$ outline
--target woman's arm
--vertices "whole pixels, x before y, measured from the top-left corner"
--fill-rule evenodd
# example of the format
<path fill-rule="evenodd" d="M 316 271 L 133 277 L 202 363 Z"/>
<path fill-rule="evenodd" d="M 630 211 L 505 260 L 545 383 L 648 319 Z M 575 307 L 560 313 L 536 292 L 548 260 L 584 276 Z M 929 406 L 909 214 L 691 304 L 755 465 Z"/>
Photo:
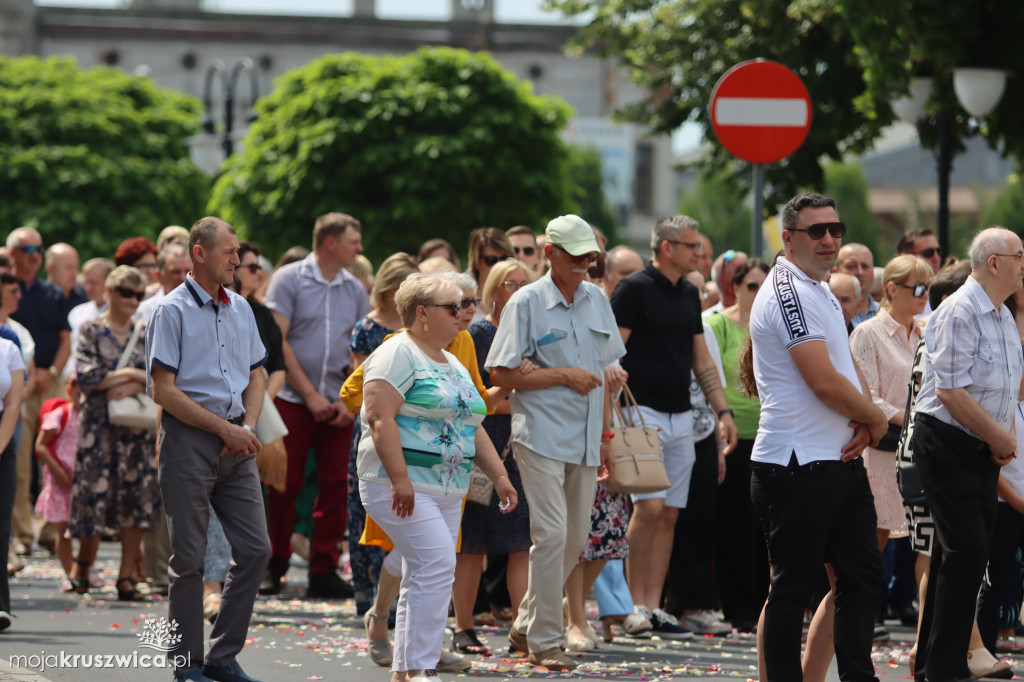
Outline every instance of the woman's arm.
<path fill-rule="evenodd" d="M 11 371 L 11 387 L 4 399 L 3 415 L 0 419 L 0 451 L 6 448 L 12 438 L 20 417 L 20 411 L 24 393 L 24 370 Z"/>
<path fill-rule="evenodd" d="M 69 473 L 60 463 L 50 449 L 49 444 L 53 441 L 57 434 L 56 430 L 48 429 L 41 429 L 38 434 L 35 449 L 37 457 L 49 468 L 57 484 L 62 488 L 70 488 L 71 484 L 71 479 Z"/>
<path fill-rule="evenodd" d="M 278 393 L 283 386 L 285 379 L 286 373 L 283 369 L 269 373 L 266 382 L 266 390 L 272 400 L 276 397 Z"/>
<path fill-rule="evenodd" d="M 401 519 L 412 514 L 414 503 L 414 490 L 409 476 L 402 449 L 399 431 L 395 419 L 404 400 L 404 396 L 384 380 L 374 380 L 363 385 L 364 404 L 369 432 L 372 439 L 376 453 L 390 480 L 393 500 L 392 508 Z"/>
<path fill-rule="evenodd" d="M 103 391 L 128 382 L 138 382 L 142 384 L 144 390 L 146 382 L 146 375 L 144 370 L 133 367 L 124 367 L 124 368 L 108 372 L 104 378 L 99 383 L 95 385 L 94 390 Z"/>

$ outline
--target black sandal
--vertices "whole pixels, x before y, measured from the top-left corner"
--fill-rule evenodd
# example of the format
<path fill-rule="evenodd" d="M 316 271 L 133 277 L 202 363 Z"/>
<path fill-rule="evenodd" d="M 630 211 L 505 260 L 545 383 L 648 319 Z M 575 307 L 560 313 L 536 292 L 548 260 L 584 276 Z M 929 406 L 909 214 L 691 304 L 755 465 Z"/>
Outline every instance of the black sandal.
<path fill-rule="evenodd" d="M 143 593 L 136 589 L 136 581 L 130 577 L 124 577 L 117 580 L 116 585 L 119 601 L 144 601 L 146 597 Z M 126 590 L 121 589 L 123 584 L 127 584 L 130 588 Z"/>
<path fill-rule="evenodd" d="M 475 655 L 488 653 L 490 651 L 489 647 L 480 642 L 473 628 L 455 632 L 452 641 L 453 649 L 461 653 Z"/>
<path fill-rule="evenodd" d="M 71 587 L 68 591 L 83 595 L 88 593 L 90 587 L 89 572 L 92 564 L 74 558 L 74 563 L 78 565 L 79 569 L 79 578 L 74 578 L 68 577 Z"/>

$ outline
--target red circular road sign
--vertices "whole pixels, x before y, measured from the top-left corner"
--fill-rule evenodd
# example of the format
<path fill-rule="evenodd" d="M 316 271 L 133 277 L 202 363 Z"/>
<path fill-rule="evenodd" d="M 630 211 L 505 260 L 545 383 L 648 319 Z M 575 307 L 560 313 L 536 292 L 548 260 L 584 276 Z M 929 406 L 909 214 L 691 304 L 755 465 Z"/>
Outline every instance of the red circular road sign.
<path fill-rule="evenodd" d="M 793 153 L 805 140 L 811 125 L 812 113 L 809 93 L 798 75 L 780 63 L 763 59 L 755 59 L 738 64 L 725 73 L 713 89 L 711 103 L 711 121 L 714 132 L 722 145 L 734 155 L 749 162 L 761 164 L 777 162 Z"/>

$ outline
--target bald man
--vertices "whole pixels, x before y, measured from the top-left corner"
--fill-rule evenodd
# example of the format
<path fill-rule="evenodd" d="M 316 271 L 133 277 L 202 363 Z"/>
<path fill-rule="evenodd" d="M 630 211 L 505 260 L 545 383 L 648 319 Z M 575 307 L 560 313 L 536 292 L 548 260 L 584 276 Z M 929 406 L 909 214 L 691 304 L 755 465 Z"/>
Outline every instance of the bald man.
<path fill-rule="evenodd" d="M 842 310 L 848 333 L 851 333 L 854 327 L 853 320 L 861 304 L 861 287 L 859 282 L 854 276 L 843 273 L 832 273 L 829 282 L 829 287 L 839 303 Z"/>
<path fill-rule="evenodd" d="M 642 269 L 644 265 L 642 257 L 635 251 L 628 247 L 619 245 L 606 252 L 606 273 L 602 285 L 610 298 L 617 284 L 624 278 Z"/>
<path fill-rule="evenodd" d="M 850 275 L 858 279 L 861 296 L 858 310 L 852 321 L 854 328 L 860 323 L 875 316 L 879 307 L 878 303 L 873 300 L 870 295 L 874 278 L 874 265 L 872 252 L 865 245 L 857 243 L 842 245 L 839 251 L 833 271 Z"/>

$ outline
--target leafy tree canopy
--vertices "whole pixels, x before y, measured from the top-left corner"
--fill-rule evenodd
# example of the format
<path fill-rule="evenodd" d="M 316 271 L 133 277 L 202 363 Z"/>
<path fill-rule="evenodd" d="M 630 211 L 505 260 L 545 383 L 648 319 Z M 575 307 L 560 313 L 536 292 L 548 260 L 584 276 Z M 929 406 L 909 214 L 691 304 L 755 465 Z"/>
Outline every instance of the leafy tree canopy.
<path fill-rule="evenodd" d="M 208 182 L 191 162 L 185 140 L 198 130 L 200 103 L 195 98 L 155 86 L 148 80 L 105 67 L 81 70 L 72 58 L 0 58 L 0 223 L 8 230 L 21 225 L 32 225 L 42 233 L 47 243 L 65 241 L 79 248 L 83 257 L 110 256 L 121 239 L 142 234 L 153 237 L 167 224 L 190 224 L 200 215 L 208 193 Z"/>
<path fill-rule="evenodd" d="M 296 244 L 308 245 L 315 217 L 329 211 L 347 212 L 363 222 L 363 242 L 371 258 L 378 259 L 400 249 L 415 253 L 423 240 L 441 236 L 460 249 L 472 229 L 485 225 L 506 228 L 519 223 L 541 228 L 550 217 L 573 208 L 565 145 L 558 136 L 572 112 L 562 100 L 532 94 L 529 84 L 519 80 L 486 54 L 447 48 L 428 48 L 406 56 L 370 56 L 347 53 L 326 56 L 281 77 L 275 90 L 257 104 L 258 120 L 251 126 L 243 151 L 230 159 L 215 186 L 208 210 L 225 218 L 271 253 L 279 253 Z"/>

